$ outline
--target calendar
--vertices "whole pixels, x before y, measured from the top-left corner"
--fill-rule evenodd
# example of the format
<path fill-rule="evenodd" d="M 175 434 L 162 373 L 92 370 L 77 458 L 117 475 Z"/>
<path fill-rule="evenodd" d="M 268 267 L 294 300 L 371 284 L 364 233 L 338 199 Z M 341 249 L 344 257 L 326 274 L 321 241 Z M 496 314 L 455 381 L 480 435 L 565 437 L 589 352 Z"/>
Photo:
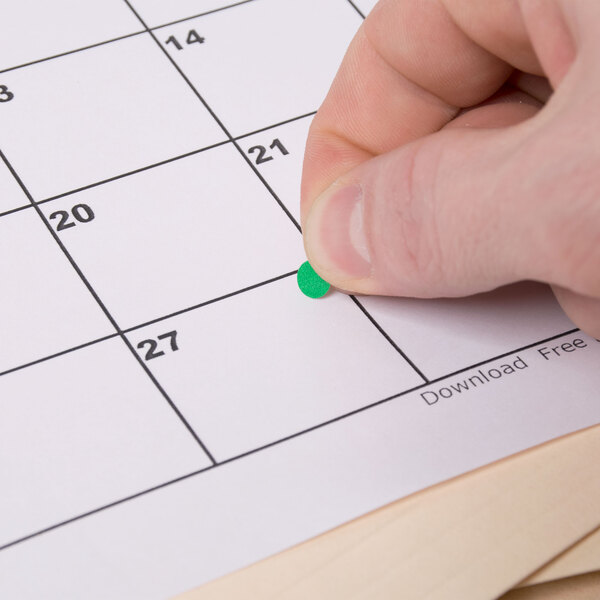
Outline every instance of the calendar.
<path fill-rule="evenodd" d="M 352 296 L 333 290 L 322 299 L 309 299 L 299 291 L 295 274 L 305 258 L 299 223 L 299 193 L 303 153 L 311 120 L 325 96 L 349 43 L 374 3 L 370 0 L 85 0 L 3 2 L 0 29 L 0 598 L 162 600 L 282 550 L 401 497 L 548 440 L 600 422 L 600 343 L 572 326 L 546 287 L 530 282 L 465 299 L 419 300 Z"/>

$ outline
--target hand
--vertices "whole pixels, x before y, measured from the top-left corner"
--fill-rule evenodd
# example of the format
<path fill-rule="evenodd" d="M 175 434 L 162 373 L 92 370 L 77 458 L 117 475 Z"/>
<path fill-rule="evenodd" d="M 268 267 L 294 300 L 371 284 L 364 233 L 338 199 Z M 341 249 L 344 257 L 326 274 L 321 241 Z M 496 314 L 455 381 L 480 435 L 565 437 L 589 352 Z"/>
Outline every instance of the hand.
<path fill-rule="evenodd" d="M 356 34 L 330 90 L 311 127 L 305 157 L 302 187 L 302 220 L 306 252 L 315 269 L 333 285 L 351 292 L 421 297 L 458 296 L 481 292 L 525 278 L 549 283 L 565 311 L 577 325 L 596 337 L 600 336 L 600 2 L 593 0 L 496 0 L 487 3 L 470 0 L 381 0 Z"/>

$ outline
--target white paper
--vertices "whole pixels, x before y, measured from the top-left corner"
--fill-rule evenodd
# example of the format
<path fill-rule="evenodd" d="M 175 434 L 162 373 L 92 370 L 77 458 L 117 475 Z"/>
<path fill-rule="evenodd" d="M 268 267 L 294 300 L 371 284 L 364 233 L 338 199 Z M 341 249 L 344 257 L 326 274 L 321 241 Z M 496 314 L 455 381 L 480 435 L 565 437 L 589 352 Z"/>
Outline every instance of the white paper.
<path fill-rule="evenodd" d="M 576 330 L 544 286 L 528 283 L 474 298 L 423 302 L 407 299 L 353 298 L 334 291 L 322 300 L 309 300 L 296 288 L 295 271 L 305 259 L 298 226 L 302 154 L 312 116 L 324 97 L 351 38 L 374 3 L 366 0 L 253 0 L 244 2 L 125 0 L 53 1 L 28 0 L 3 7 L 0 27 L 0 371 L 0 598 L 163 599 L 281 550 L 400 497 L 547 440 L 599 422 L 600 343 Z"/>

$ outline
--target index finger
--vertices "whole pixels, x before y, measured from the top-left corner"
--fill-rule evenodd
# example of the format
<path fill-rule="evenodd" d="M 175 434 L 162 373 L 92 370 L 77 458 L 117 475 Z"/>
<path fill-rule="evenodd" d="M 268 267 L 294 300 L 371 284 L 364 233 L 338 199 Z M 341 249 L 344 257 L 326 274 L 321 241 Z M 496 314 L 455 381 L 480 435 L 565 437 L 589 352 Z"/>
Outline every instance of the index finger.
<path fill-rule="evenodd" d="M 478 104 L 496 91 L 516 68 L 537 74 L 543 72 L 532 49 L 517 0 L 499 0 L 493 3 L 474 3 L 470 0 L 380 0 L 353 39 L 331 88 L 312 124 L 306 148 L 302 186 L 302 220 L 304 224 L 313 200 L 339 177 L 364 161 L 440 129 L 454 117 L 461 108 Z"/>

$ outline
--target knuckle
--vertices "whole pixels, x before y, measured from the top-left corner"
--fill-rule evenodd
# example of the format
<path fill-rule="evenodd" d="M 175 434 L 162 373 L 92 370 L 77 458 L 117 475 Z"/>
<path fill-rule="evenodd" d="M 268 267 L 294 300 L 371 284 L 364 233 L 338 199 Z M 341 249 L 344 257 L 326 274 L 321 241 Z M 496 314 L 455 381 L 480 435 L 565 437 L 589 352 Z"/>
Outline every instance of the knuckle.
<path fill-rule="evenodd" d="M 587 296 L 600 297 L 600 154 L 595 147 L 584 143 L 587 138 L 584 131 L 578 131 L 573 118 L 554 125 L 539 137 L 528 153 L 529 160 L 523 161 L 528 172 L 522 173 L 521 182 L 526 182 L 520 198 L 528 198 L 528 206 L 533 209 L 532 217 L 529 221 L 532 253 L 536 256 L 537 272 L 545 280 L 562 286 Z"/>

